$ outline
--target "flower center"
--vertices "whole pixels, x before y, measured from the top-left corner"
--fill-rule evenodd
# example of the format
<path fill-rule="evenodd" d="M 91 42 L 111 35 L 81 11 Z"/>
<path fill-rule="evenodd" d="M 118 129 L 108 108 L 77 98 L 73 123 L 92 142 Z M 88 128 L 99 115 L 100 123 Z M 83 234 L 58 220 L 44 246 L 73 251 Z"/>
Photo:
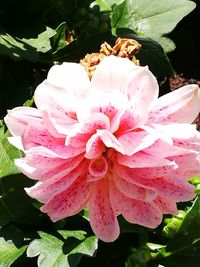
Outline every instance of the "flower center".
<path fill-rule="evenodd" d="M 88 172 L 88 179 L 92 181 L 96 180 L 105 176 L 108 170 L 108 165 L 107 161 L 104 156 L 101 156 L 91 161 L 89 165 Z"/>

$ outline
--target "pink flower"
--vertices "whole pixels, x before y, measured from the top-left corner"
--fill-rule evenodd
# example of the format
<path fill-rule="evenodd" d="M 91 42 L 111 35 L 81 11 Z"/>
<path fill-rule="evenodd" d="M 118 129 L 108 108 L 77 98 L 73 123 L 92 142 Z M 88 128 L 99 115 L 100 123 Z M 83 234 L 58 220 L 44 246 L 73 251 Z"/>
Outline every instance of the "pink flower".
<path fill-rule="evenodd" d="M 13 136 L 9 139 L 11 143 L 25 152 L 25 157 L 15 161 L 20 170 L 29 177 L 39 181 L 32 187 L 25 190 L 32 197 L 44 203 L 41 210 L 49 215 L 53 222 L 76 214 L 84 208 L 88 208 L 91 227 L 96 235 L 104 241 L 109 242 L 114 241 L 119 235 L 119 228 L 117 216 L 121 214 L 127 221 L 154 229 L 161 223 L 163 214 L 177 214 L 176 202 L 191 200 L 195 195 L 195 188 L 188 183 L 187 179 L 200 173 L 200 134 L 192 123 L 200 111 L 200 91 L 197 85 L 187 85 L 169 94 L 158 98 L 158 83 L 147 67 L 136 66 L 129 60 L 111 56 L 106 58 L 99 64 L 93 77 L 90 81 L 83 67 L 75 63 L 66 63 L 54 66 L 50 69 L 47 79 L 37 87 L 34 97 L 37 108 L 25 107 L 19 107 L 9 111 L 5 119 L 7 125 Z"/>

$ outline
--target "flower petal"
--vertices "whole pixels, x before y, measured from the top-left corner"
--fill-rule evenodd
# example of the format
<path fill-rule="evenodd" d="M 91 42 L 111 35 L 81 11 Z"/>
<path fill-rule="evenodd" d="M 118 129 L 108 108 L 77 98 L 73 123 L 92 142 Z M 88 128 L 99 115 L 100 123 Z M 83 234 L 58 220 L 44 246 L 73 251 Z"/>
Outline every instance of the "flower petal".
<path fill-rule="evenodd" d="M 177 207 L 176 205 L 176 201 L 172 199 L 164 197 L 165 196 L 158 196 L 154 201 L 154 203 L 158 206 L 161 211 L 162 209 L 162 213 L 165 214 L 174 214 L 174 215 L 178 213 Z"/>
<path fill-rule="evenodd" d="M 147 186 L 139 186 L 135 184 L 129 182 L 121 178 L 115 174 L 113 181 L 118 189 L 121 193 L 129 198 L 134 199 L 145 201 L 151 201 L 155 199 L 157 195 L 157 190 Z"/>
<path fill-rule="evenodd" d="M 56 195 L 66 190 L 81 176 L 82 176 L 84 172 L 86 172 L 87 167 L 86 166 L 86 162 L 82 161 L 84 162 L 80 163 L 78 167 L 74 168 L 70 171 L 70 167 L 68 167 L 68 171 L 65 170 L 65 174 L 64 172 L 58 172 L 60 173 L 56 176 L 52 176 L 51 179 L 46 179 L 41 182 L 36 183 L 34 186 L 25 189 L 28 195 L 38 200 L 43 203 L 45 203 L 49 201 Z"/>
<path fill-rule="evenodd" d="M 156 135 L 150 134 L 149 133 L 145 131 L 139 130 L 140 131 L 135 131 L 127 132 L 121 135 L 118 139 L 118 140 L 122 146 L 125 154 L 128 156 L 130 156 L 139 151 L 143 150 L 143 149 L 148 147 L 154 143 L 156 141 L 157 137 Z"/>
<path fill-rule="evenodd" d="M 129 198 L 126 196 L 120 193 L 120 191 L 116 188 L 114 184 L 112 184 L 110 192 L 110 198 L 112 207 L 117 211 L 122 214 L 125 219 L 129 222 L 136 224 L 142 225 L 149 228 L 154 228 L 158 226 L 161 223 L 162 219 L 162 215 L 161 211 L 154 202 L 146 202 L 134 199 Z"/>
<path fill-rule="evenodd" d="M 17 159 L 16 158 L 15 163 L 17 166 L 21 171 L 23 173 L 27 176 L 33 179 L 42 180 L 50 179 L 52 177 L 60 177 L 60 175 L 65 175 L 78 165 L 82 160 L 84 156 L 83 154 L 69 158 L 62 158 L 58 155 L 50 150 L 47 149 L 43 147 L 35 147 L 26 152 L 26 157 L 24 158 Z"/>
<path fill-rule="evenodd" d="M 7 126 L 12 135 L 17 136 L 21 136 L 23 133 L 26 127 L 29 123 L 36 122 L 41 122 L 42 118 L 41 114 L 36 108 L 26 107 L 18 107 L 8 111 L 8 113 L 4 119 Z"/>
<path fill-rule="evenodd" d="M 88 183 L 86 183 L 86 178 L 83 176 L 78 179 L 68 188 L 62 192 L 56 195 L 48 202 L 41 208 L 41 211 L 46 213 L 50 216 L 52 221 L 56 221 L 64 218 L 70 216 L 74 215 L 81 211 L 85 206 L 89 196 L 90 191 L 90 187 Z"/>
<path fill-rule="evenodd" d="M 182 87 L 178 89 L 159 98 L 155 103 L 155 105 L 150 112 L 148 122 L 159 123 L 168 123 L 172 122 L 187 123 L 192 123 L 198 115 L 200 111 L 200 90 L 197 84 L 191 84 Z"/>
<path fill-rule="evenodd" d="M 119 234 L 119 227 L 117 219 L 115 214 L 110 204 L 109 193 L 109 186 L 108 181 L 105 179 L 97 182 L 94 186 L 88 204 L 90 223 L 92 228 L 94 232 L 97 236 L 99 238 L 105 242 L 112 242 L 118 238 Z"/>
<path fill-rule="evenodd" d="M 146 122 L 148 114 L 149 108 L 158 95 L 158 84 L 155 77 L 153 75 L 148 69 L 147 67 L 143 67 L 137 66 L 127 59 L 110 56 L 102 60 L 99 65 L 98 65 L 91 81 L 91 85 L 97 90 L 106 92 L 115 91 L 119 91 L 126 95 L 129 100 L 131 105 L 131 109 L 134 114 L 135 121 L 139 121 L 142 126 Z"/>
<path fill-rule="evenodd" d="M 176 168 L 177 167 L 175 163 L 174 162 L 164 158 L 154 155 L 152 155 L 141 151 L 136 153 L 131 156 L 124 155 L 120 154 L 118 154 L 117 159 L 118 163 L 119 163 L 130 168 L 140 168 L 163 167 L 164 170 L 164 167 L 168 168 L 172 170 Z"/>

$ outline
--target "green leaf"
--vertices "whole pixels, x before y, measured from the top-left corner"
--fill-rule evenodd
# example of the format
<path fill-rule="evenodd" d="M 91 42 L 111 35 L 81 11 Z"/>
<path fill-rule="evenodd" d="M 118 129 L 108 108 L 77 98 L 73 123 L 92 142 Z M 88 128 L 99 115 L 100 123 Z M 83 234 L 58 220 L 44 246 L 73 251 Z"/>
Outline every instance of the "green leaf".
<path fill-rule="evenodd" d="M 17 149 L 12 145 L 8 142 L 9 132 L 3 133 L 2 127 L 0 126 L 0 168 L 0 178 L 11 174 L 15 174 L 20 173 L 19 169 L 16 167 L 13 160 L 16 158 L 18 158 L 22 157 L 22 155 L 21 151 Z"/>
<path fill-rule="evenodd" d="M 151 38 L 158 42 L 162 45 L 166 52 L 171 51 L 174 47 L 172 41 L 166 38 L 161 38 L 162 36 L 167 34 L 171 32 L 176 26 L 179 21 L 185 16 L 191 12 L 196 6 L 194 2 L 186 0 L 176 0 L 178 1 L 170 0 L 165 1 L 151 0 L 147 0 L 139 1 L 135 0 L 131 1 L 130 0 L 126 0 L 118 5 L 114 4 L 112 7 L 112 13 L 111 17 L 113 29 L 122 27 L 131 29 L 139 35 L 143 35 Z"/>
<path fill-rule="evenodd" d="M 51 45 L 50 38 L 56 34 L 56 31 L 48 27 L 45 31 L 40 34 L 39 34 L 37 38 L 32 38 L 28 39 L 24 38 L 21 39 L 17 37 L 15 38 L 8 34 L 4 35 L 0 35 L 0 54 L 5 56 L 9 56 L 11 58 L 15 60 L 22 60 L 24 59 L 33 62 L 37 62 L 39 59 L 40 53 L 44 53 L 48 52 L 51 48 Z"/>
<path fill-rule="evenodd" d="M 182 250 L 192 246 L 196 244 L 195 243 L 200 241 L 200 197 L 197 197 L 192 206 L 188 212 L 178 230 L 174 236 L 175 237 L 168 242 L 166 249 L 169 252 L 173 252 Z"/>
<path fill-rule="evenodd" d="M 31 242 L 27 250 L 27 257 L 34 257 L 38 256 L 38 267 L 53 267 L 57 266 L 62 267 L 74 267 L 78 265 L 83 254 L 85 255 L 92 256 L 97 248 L 97 239 L 95 236 L 85 237 L 86 232 L 80 231 L 57 231 L 61 235 L 61 239 L 50 234 L 43 232 L 38 232 L 41 238 L 42 239 L 36 239 Z"/>
<path fill-rule="evenodd" d="M 27 247 L 26 245 L 23 246 L 19 248 L 15 246 L 13 242 L 11 240 L 7 240 L 7 242 L 4 238 L 0 237 L 0 266 L 3 267 L 10 267 L 13 262 L 23 254 Z"/>
<path fill-rule="evenodd" d="M 66 30 L 67 26 L 65 22 L 61 23 L 55 30 L 56 34 L 53 36 L 51 42 L 52 40 L 52 49 L 56 51 L 57 49 L 57 51 L 67 46 L 68 42 L 67 44 L 66 37 Z"/>

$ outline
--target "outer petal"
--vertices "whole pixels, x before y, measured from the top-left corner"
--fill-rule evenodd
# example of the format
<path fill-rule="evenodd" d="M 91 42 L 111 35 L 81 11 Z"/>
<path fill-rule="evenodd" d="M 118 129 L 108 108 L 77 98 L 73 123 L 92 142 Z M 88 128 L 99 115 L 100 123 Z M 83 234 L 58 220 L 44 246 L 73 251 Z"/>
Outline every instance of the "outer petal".
<path fill-rule="evenodd" d="M 40 108 L 45 103 L 48 105 L 50 99 L 54 99 L 56 103 L 62 107 L 68 107 L 69 102 L 68 100 L 70 96 L 74 96 L 74 98 L 82 98 L 86 97 L 89 91 L 90 87 L 90 82 L 88 77 L 84 69 L 80 64 L 74 63 L 62 63 L 64 64 L 54 66 L 50 69 L 44 86 L 40 86 L 36 89 L 34 98 L 35 98 L 36 105 Z"/>
<path fill-rule="evenodd" d="M 70 158 L 62 158 L 57 154 L 52 151 L 47 149 L 43 147 L 35 147 L 26 152 L 26 156 L 25 158 L 17 159 L 16 158 L 15 163 L 17 166 L 24 174 L 33 179 L 40 180 L 45 180 L 54 177 L 54 178 L 62 176 L 60 175 L 65 175 L 78 165 L 82 160 L 84 156 L 83 154 L 77 155 L 79 156 L 74 156 Z"/>
<path fill-rule="evenodd" d="M 26 107 L 18 107 L 11 110 L 9 110 L 7 115 L 4 119 L 6 124 L 12 135 L 21 136 L 23 133 L 26 127 L 29 123 L 36 122 L 41 122 L 42 118 L 41 114 L 36 108 Z"/>
<path fill-rule="evenodd" d="M 108 181 L 104 179 L 96 183 L 92 191 L 92 195 L 91 195 L 88 203 L 90 222 L 92 228 L 95 234 L 102 240 L 106 242 L 111 242 L 117 239 L 119 235 L 119 227 L 117 219 L 115 214 L 111 206 L 109 196 L 109 186 Z"/>
<path fill-rule="evenodd" d="M 37 184 L 32 187 L 28 188 L 26 188 L 26 192 L 27 192 L 29 196 L 38 200 L 43 203 L 45 203 L 49 201 L 56 195 L 66 190 L 81 176 L 85 173 L 86 173 L 87 168 L 86 166 L 86 162 L 83 161 L 83 162 L 79 164 L 79 166 L 73 169 L 73 168 L 68 167 L 68 172 L 59 172 L 57 176 L 52 176 L 51 179 L 47 179 L 41 182 L 35 183 Z"/>
<path fill-rule="evenodd" d="M 122 194 L 118 190 L 113 183 L 112 183 L 110 187 L 110 194 L 111 204 L 113 208 L 114 209 L 123 215 L 126 220 L 132 223 L 142 225 L 146 227 L 153 228 L 157 227 L 161 222 L 162 220 L 162 215 L 161 211 L 158 207 L 154 202 L 145 202 L 138 200 L 129 198 Z"/>
<path fill-rule="evenodd" d="M 200 112 L 200 90 L 198 85 L 188 85 L 184 86 L 179 89 L 165 95 L 159 98 L 155 103 L 155 105 L 150 112 L 148 122 L 159 123 L 157 122 L 163 123 L 175 122 L 184 123 L 192 123 Z"/>
<path fill-rule="evenodd" d="M 86 181 L 85 177 L 81 177 L 75 182 L 66 190 L 56 195 L 46 204 L 41 208 L 42 211 L 48 213 L 48 214 L 51 218 L 51 220 L 55 222 L 56 221 L 64 218 L 70 216 L 74 215 L 81 211 L 84 208 L 89 196 L 90 191 L 90 187 L 88 183 L 86 183 Z"/>

